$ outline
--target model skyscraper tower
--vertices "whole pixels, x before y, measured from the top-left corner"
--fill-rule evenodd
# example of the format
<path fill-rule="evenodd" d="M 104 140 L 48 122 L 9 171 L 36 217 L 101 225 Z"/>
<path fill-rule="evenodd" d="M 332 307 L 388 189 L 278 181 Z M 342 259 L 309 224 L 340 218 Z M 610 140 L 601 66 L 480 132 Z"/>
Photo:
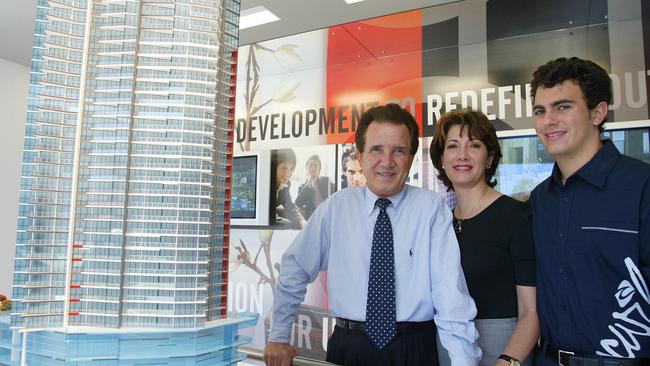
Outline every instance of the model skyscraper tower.
<path fill-rule="evenodd" d="M 225 317 L 228 248 L 230 184 L 239 0 L 38 0 L 20 199 L 13 296 L 12 326 L 22 328 L 84 327 L 119 328 L 196 328 Z"/>

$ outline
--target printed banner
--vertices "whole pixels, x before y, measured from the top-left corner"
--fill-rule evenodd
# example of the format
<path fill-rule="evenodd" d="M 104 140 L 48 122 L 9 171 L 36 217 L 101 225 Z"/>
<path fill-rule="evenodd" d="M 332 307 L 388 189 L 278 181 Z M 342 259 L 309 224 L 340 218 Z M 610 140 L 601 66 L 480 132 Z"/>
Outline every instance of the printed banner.
<path fill-rule="evenodd" d="M 467 0 L 343 25 L 240 47 L 238 69 L 235 140 L 237 151 L 272 151 L 271 186 L 271 225 L 262 229 L 234 228 L 231 237 L 231 272 L 229 282 L 229 311 L 260 313 L 260 323 L 249 332 L 254 338 L 252 347 L 262 350 L 268 335 L 273 297 L 272 285 L 277 277 L 281 256 L 315 208 L 335 190 L 366 184 L 352 141 L 362 113 L 373 106 L 393 102 L 411 111 L 421 128 L 420 148 L 415 157 L 407 183 L 436 191 L 445 196 L 451 208 L 455 205 L 453 193 L 435 178 L 437 174 L 430 161 L 428 147 L 441 113 L 467 106 L 485 112 L 498 131 L 531 130 L 533 125 L 529 82 L 536 67 L 554 58 L 575 56 L 594 60 L 611 74 L 614 98 L 607 124 L 649 119 L 647 97 L 650 72 L 650 5 L 640 0 L 621 0 L 614 8 L 608 8 L 609 1 L 567 1 Z M 549 174 L 553 162 L 534 136 L 502 141 L 503 159 L 496 176 L 499 191 L 521 197 Z M 324 359 L 326 339 L 334 324 L 327 314 L 326 274 L 322 273 L 309 288 L 294 325 L 292 343 L 302 356 Z"/>
<path fill-rule="evenodd" d="M 413 113 L 422 128 L 422 136 L 432 136 L 441 113 L 461 107 L 470 107 L 485 112 L 499 131 L 533 128 L 529 81 L 536 66 L 558 57 L 575 56 L 592 59 L 611 73 L 614 95 L 609 122 L 648 119 L 647 96 L 647 79 L 650 73 L 646 65 L 641 1 L 624 1 L 626 6 L 608 10 L 606 2 L 577 1 L 567 5 L 559 1 L 521 2 L 511 0 L 491 1 L 463 1 L 357 22 L 241 47 L 239 54 L 236 117 L 236 141 L 242 150 L 348 143 L 352 141 L 361 114 L 370 107 L 391 102 L 399 103 Z"/>

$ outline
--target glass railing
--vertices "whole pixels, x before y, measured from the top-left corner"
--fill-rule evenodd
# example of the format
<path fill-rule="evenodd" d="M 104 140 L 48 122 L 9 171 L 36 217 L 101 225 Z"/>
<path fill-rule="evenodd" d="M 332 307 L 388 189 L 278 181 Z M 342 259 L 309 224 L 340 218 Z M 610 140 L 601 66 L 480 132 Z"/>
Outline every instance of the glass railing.
<path fill-rule="evenodd" d="M 133 228 L 126 231 L 128 235 L 148 234 L 175 235 L 194 236 L 209 236 L 210 232 L 209 230 L 187 230 L 165 229 L 151 229 L 137 228 Z"/>
<path fill-rule="evenodd" d="M 129 215 L 127 218 L 128 221 L 146 221 L 163 222 L 184 223 L 193 224 L 210 223 L 210 219 L 208 218 L 185 217 L 181 216 L 176 217 L 172 217 L 156 215 Z"/>
<path fill-rule="evenodd" d="M 138 276 L 146 275 L 147 276 L 172 275 L 177 276 L 183 276 L 200 277 L 207 276 L 208 272 L 204 270 L 202 271 L 195 270 L 165 269 L 136 268 L 135 268 L 127 268 L 123 271 L 125 275 Z"/>
<path fill-rule="evenodd" d="M 198 258 L 196 257 L 193 258 L 187 257 L 169 256 L 153 255 L 126 255 L 124 259 L 128 261 L 131 260 L 139 261 L 160 262 L 179 263 L 181 262 L 186 263 L 207 264 L 207 259 Z"/>

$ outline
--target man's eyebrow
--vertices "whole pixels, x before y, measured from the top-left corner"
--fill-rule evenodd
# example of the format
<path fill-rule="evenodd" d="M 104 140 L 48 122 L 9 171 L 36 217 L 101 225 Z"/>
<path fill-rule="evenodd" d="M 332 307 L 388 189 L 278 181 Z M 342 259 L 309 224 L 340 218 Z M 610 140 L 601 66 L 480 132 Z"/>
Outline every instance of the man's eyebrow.
<path fill-rule="evenodd" d="M 556 106 L 560 104 L 569 103 L 574 103 L 576 102 L 570 99 L 561 99 L 556 101 L 551 104 L 552 106 Z"/>
<path fill-rule="evenodd" d="M 552 101 L 551 106 L 555 106 L 566 103 L 575 103 L 575 101 L 570 99 L 568 99 L 564 98 L 566 99 L 561 99 L 553 102 Z M 536 103 L 533 107 L 533 109 L 544 109 L 545 107 L 541 105 L 537 104 Z"/>

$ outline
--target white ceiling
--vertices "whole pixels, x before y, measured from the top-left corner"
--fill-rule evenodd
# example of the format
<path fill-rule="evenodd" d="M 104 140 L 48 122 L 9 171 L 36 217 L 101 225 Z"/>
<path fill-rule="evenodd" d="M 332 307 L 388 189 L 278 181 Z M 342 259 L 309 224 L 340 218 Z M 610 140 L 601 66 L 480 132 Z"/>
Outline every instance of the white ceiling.
<path fill-rule="evenodd" d="M 282 20 L 251 28 L 240 31 L 240 46 L 256 42 L 328 27 L 345 23 L 426 7 L 457 1 L 443 0 L 367 0 L 348 5 L 344 0 L 241 0 L 241 9 L 248 9 L 262 4 Z"/>
<path fill-rule="evenodd" d="M 323 28 L 332 25 L 336 25 L 399 12 L 446 3 L 454 1 L 446 0 L 366 0 L 358 3 L 347 5 L 344 0 L 241 0 L 241 9 L 247 9 L 259 5 L 263 5 L 277 15 L 282 20 L 275 22 L 247 29 L 240 32 L 240 46 L 256 42 Z M 31 64 L 31 46 L 35 20 L 37 0 L 0 0 L 0 58 L 27 66 Z"/>

